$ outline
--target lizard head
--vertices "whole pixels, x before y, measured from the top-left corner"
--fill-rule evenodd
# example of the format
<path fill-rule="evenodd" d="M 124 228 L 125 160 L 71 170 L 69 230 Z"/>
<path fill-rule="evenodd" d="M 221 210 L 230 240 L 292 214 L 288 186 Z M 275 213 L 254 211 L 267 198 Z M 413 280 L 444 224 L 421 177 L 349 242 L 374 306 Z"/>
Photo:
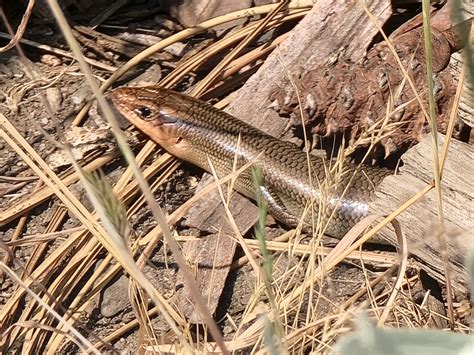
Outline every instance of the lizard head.
<path fill-rule="evenodd" d="M 146 87 L 123 87 L 115 89 L 111 94 L 111 99 L 116 109 L 132 124 L 161 146 L 172 154 L 180 156 L 186 152 L 186 143 L 181 134 L 179 128 L 182 123 L 179 105 L 174 105 L 175 101 L 172 97 L 167 97 L 167 90 L 154 86 Z"/>

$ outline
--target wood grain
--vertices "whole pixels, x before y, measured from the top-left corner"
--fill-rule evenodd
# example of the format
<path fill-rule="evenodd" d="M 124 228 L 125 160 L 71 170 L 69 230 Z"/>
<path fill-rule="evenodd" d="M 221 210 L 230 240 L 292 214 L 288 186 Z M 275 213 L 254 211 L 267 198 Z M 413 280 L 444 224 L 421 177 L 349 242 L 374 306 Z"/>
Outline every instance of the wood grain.
<path fill-rule="evenodd" d="M 465 257 L 474 244 L 474 146 L 452 140 L 442 180 L 442 191 L 444 222 L 444 235 L 447 242 L 447 249 L 455 288 L 462 292 L 467 292 L 468 288 L 467 281 L 468 276 L 465 264 Z M 375 213 L 388 214 L 396 209 L 422 189 L 433 180 L 432 143 L 430 136 L 426 136 L 419 144 L 408 151 L 403 157 L 403 164 L 398 175 L 386 177 L 376 192 L 376 199 L 371 205 L 371 211 Z M 410 254 L 418 260 L 421 268 L 437 279 L 444 282 L 444 270 L 440 254 L 441 250 L 437 234 L 442 232 L 437 223 L 436 191 L 432 190 L 413 206 L 397 218 L 401 224 L 407 239 Z M 382 236 L 388 240 L 390 244 L 397 245 L 396 238 L 390 227 L 381 232 Z M 440 146 L 445 140 L 444 136 L 440 135 Z"/>

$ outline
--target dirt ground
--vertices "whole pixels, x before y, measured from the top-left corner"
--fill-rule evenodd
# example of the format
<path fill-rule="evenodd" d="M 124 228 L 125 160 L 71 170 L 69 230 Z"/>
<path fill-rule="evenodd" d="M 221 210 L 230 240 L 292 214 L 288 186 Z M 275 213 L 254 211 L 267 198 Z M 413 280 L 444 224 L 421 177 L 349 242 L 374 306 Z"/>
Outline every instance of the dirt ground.
<path fill-rule="evenodd" d="M 40 156 L 53 166 L 56 173 L 66 175 L 72 168 L 54 141 L 64 143 L 67 136 L 80 161 L 92 161 L 107 153 L 117 151 L 117 146 L 104 120 L 94 106 L 80 128 L 71 128 L 75 116 L 92 97 L 77 64 L 62 56 L 24 45 L 23 50 L 34 66 L 27 66 L 13 49 L 0 55 L 0 110 Z M 108 283 L 85 310 L 76 326 L 93 344 L 136 318 L 128 296 L 129 278 L 122 271 Z M 342 264 L 327 275 L 325 284 L 314 289 L 317 299 L 302 299 L 299 314 L 292 321 L 294 325 L 303 324 L 309 307 L 322 318 L 352 297 L 367 281 L 387 269 L 374 264 L 362 264 L 357 259 Z M 10 210 L 35 193 L 41 184 L 37 176 L 4 139 L 0 139 L 0 214 Z M 231 340 L 236 332 L 235 324 L 241 324 L 244 311 L 254 294 L 255 276 L 250 265 L 246 264 L 230 272 L 215 315 L 216 320 L 226 340 Z M 192 197 L 203 172 L 187 164 L 180 164 L 154 192 L 157 201 L 168 215 Z M 11 242 L 21 222 L 25 224 L 20 231 L 23 236 L 33 236 L 48 232 L 53 216 L 65 207 L 55 196 L 22 213 L 18 213 L 12 221 L 0 227 L 1 244 Z M 176 291 L 177 266 L 168 248 L 158 243 L 143 271 L 163 297 L 171 297 Z M 22 275 L 26 265 L 31 265 L 33 255 L 39 259 L 29 273 L 58 248 L 70 234 L 65 234 L 42 241 L 32 241 L 12 248 L 14 259 L 8 263 L 17 274 Z M 188 48 L 177 55 L 167 51 L 156 63 L 148 63 L 147 70 L 154 70 L 153 82 L 169 73 L 185 55 L 198 49 L 201 44 L 223 34 L 214 33 L 196 38 L 191 45 L 183 43 L 182 48 Z M 28 39 L 67 50 L 56 26 L 49 19 L 33 16 L 25 35 Z M 285 287 L 295 287 L 303 282 L 310 258 L 285 253 L 275 256 L 275 280 L 297 265 Z M 147 207 L 141 206 L 129 219 L 134 235 L 139 236 L 145 235 L 157 225 Z M 409 293 L 399 303 L 400 310 L 417 308 L 416 300 L 423 301 L 427 287 L 421 287 L 417 268 L 410 268 L 412 298 Z M 113 341 L 113 351 L 132 353 L 138 351 L 138 334 L 136 326 Z M 117 67 L 127 59 L 125 55 L 108 50 L 105 58 L 91 47 L 83 44 L 88 57 Z M 114 185 L 128 166 L 120 156 L 104 166 L 103 170 L 109 182 Z M 18 286 L 4 273 L 0 278 L 0 309 L 5 306 Z M 163 341 L 173 340 L 168 323 L 159 315 L 150 321 L 157 337 Z M 139 18 L 126 24 L 130 28 L 155 29 L 159 27 L 157 19 L 165 16 L 160 14 Z M 135 154 L 145 145 L 146 136 L 129 129 L 126 133 Z M 55 230 L 65 230 L 82 226 L 80 222 L 66 211 Z M 174 230 L 175 236 L 201 236 L 206 233 L 184 226 L 180 220 Z M 272 221 L 267 227 L 267 237 L 285 232 L 285 227 Z M 90 205 L 81 186 L 78 182 L 70 188 L 90 210 Z M 196 339 L 205 339 L 202 327 L 190 325 L 190 331 Z M 203 69 L 197 76 L 189 76 L 181 86 L 186 87 L 204 75 L 207 69 Z M 143 166 L 148 166 L 162 155 L 162 151 L 155 147 L 154 153 Z M 94 268 L 81 274 L 77 289 L 86 283 Z M 107 70 L 94 67 L 94 74 L 99 78 L 107 78 L 110 74 Z M 97 254 L 93 264 L 98 268 L 107 255 L 103 250 Z M 396 256 L 395 248 L 373 247 L 378 252 Z M 46 95 L 55 119 L 50 118 L 41 99 Z M 122 31 L 102 27 L 99 31 L 115 37 Z M 73 291 L 62 302 L 62 307 L 67 308 L 74 298 Z M 76 352 L 77 348 L 71 343 L 64 351 L 68 353 Z M 375 300 L 378 294 L 384 294 L 384 283 L 372 296 Z M 46 290 L 55 279 L 53 274 L 44 286 Z M 309 237 L 302 237 L 302 243 L 310 243 Z M 34 81 L 30 76 L 30 69 L 34 67 Z M 72 16 L 84 17 L 70 9 Z M 243 255 L 239 248 L 234 259 Z M 14 19 L 17 13 L 13 11 L 8 17 Z M 427 317 L 421 327 L 431 320 Z M 245 237 L 253 237 L 252 230 Z M 65 257 L 62 266 L 69 261 Z"/>

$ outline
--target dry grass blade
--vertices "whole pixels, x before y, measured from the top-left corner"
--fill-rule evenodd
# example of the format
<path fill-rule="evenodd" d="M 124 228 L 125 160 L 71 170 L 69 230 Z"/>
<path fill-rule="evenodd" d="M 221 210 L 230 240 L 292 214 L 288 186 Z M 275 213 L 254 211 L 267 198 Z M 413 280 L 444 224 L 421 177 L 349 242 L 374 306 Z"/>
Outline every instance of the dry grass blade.
<path fill-rule="evenodd" d="M 144 162 L 152 153 L 156 149 L 156 145 L 153 141 L 148 141 L 145 145 L 140 151 L 135 158 L 137 164 L 141 166 Z M 122 175 L 119 180 L 116 184 L 114 188 L 114 193 L 118 193 L 126 188 L 124 187 L 131 181 L 133 181 L 133 171 L 132 167 L 128 166 L 124 173 Z M 166 152 L 160 159 L 166 160 L 169 156 Z M 145 176 L 149 176 L 145 173 L 144 171 Z M 124 197 L 123 195 L 120 197 Z"/>
<path fill-rule="evenodd" d="M 6 243 L 6 245 L 13 247 L 32 244 L 49 241 L 55 239 L 62 238 L 66 239 L 70 234 L 77 232 L 84 231 L 84 227 L 76 227 L 60 231 L 54 232 L 48 232 L 39 234 L 31 235 L 25 235 L 19 240 L 12 240 Z"/>
<path fill-rule="evenodd" d="M 432 57 L 431 27 L 430 16 L 430 4 L 429 0 L 422 0 L 423 25 L 424 43 L 425 52 L 426 68 L 429 108 L 429 120 L 433 145 L 433 161 L 434 181 L 436 193 L 436 200 L 438 215 L 438 227 L 441 231 L 437 234 L 438 238 L 439 247 L 441 251 L 441 258 L 443 259 L 446 282 L 446 288 L 449 318 L 452 326 L 454 326 L 454 316 L 453 299 L 449 261 L 445 236 L 444 217 L 442 197 L 441 176 L 438 140 L 436 109 L 436 105 L 434 95 L 434 87 Z"/>
<path fill-rule="evenodd" d="M 164 87 L 171 87 L 177 84 L 183 77 L 197 68 L 211 58 L 243 38 L 255 30 L 258 24 L 249 24 L 236 32 L 212 44 L 212 45 L 186 60 L 182 63 L 161 81 L 159 84 Z M 266 44 L 238 58 L 229 64 L 227 69 L 224 68 L 220 78 L 224 79 L 237 69 L 242 67 L 246 63 L 250 63 L 263 55 L 281 41 L 276 39 L 272 44 Z M 291 11 L 281 19 L 277 19 L 269 22 L 266 30 L 279 25 L 284 21 L 290 21 L 304 16 L 307 12 L 306 10 L 299 10 L 297 11 Z M 240 65 L 235 65 L 235 61 L 239 61 Z"/>
<path fill-rule="evenodd" d="M 2 261 L 5 265 L 9 265 L 9 264 L 14 258 L 14 251 L 15 245 L 11 243 L 19 242 L 18 241 L 18 240 L 23 232 L 24 229 L 26 225 L 27 219 L 25 215 L 23 215 L 19 220 L 14 233 L 10 241 L 6 243 L 5 244 L 2 240 L 2 248 L 6 251 L 6 255 L 3 257 Z M 4 282 L 3 272 L 0 272 L 0 282 Z"/>
<path fill-rule="evenodd" d="M 257 36 L 282 9 L 288 5 L 289 1 L 285 0 L 280 2 L 273 10 L 269 12 L 265 19 L 258 24 L 253 31 L 248 34 L 217 66 L 198 84 L 196 88 L 193 89 L 193 96 L 198 97 L 211 86 L 218 76 L 220 76 L 224 68 L 228 66 L 235 57 L 239 55 L 244 48 Z"/>
<path fill-rule="evenodd" d="M 347 259 L 358 260 L 363 260 L 366 262 L 371 262 L 375 263 L 380 267 L 389 267 L 399 259 L 391 253 L 382 254 L 378 252 L 362 251 L 355 251 L 347 256 Z M 307 256 L 314 251 L 312 246 L 304 244 L 299 244 L 292 242 L 291 243 L 278 241 L 278 237 L 266 242 L 268 249 L 275 252 L 287 252 L 291 247 L 291 250 L 294 255 Z M 334 249 L 329 247 L 322 247 L 317 249 L 316 254 L 323 256 L 327 255 Z M 244 239 L 246 244 L 251 248 L 258 250 L 258 241 L 251 239 Z M 243 264 L 239 263 L 240 267 Z"/>
<path fill-rule="evenodd" d="M 100 92 L 103 93 L 118 79 L 146 58 L 174 43 L 180 41 L 197 34 L 205 31 L 215 26 L 234 20 L 251 16 L 261 15 L 271 11 L 279 4 L 272 4 L 238 11 L 203 22 L 191 28 L 189 28 L 169 37 L 150 47 L 134 57 L 116 71 L 113 74 L 100 88 Z M 288 9 L 295 9 L 308 8 L 312 7 L 312 0 L 307 1 L 301 0 L 291 2 Z M 72 124 L 76 125 L 81 121 L 91 106 L 88 105 L 83 108 Z"/>
<path fill-rule="evenodd" d="M 48 52 L 67 58 L 74 59 L 74 56 L 69 52 L 47 45 L 36 42 L 31 40 L 25 39 L 20 39 L 18 43 L 26 45 Z M 117 68 L 113 66 L 98 61 L 90 58 L 86 58 L 87 62 L 91 65 L 98 68 L 111 72 L 117 71 Z M 12 37 L 6 33 L 0 32 L 0 38 L 10 39 Z"/>
<path fill-rule="evenodd" d="M 446 139 L 443 146 L 441 155 L 440 160 L 440 167 L 441 177 L 443 172 L 446 161 L 448 156 L 449 148 L 453 133 L 455 125 L 456 117 L 459 104 L 462 92 L 464 82 L 466 74 L 466 67 L 464 66 L 461 71 L 459 78 L 459 80 L 454 98 L 453 103 L 450 114 L 449 122 L 446 134 Z"/>
<path fill-rule="evenodd" d="M 64 35 L 76 57 L 88 83 L 97 99 L 100 108 L 102 109 L 123 154 L 133 171 L 135 177 L 155 218 L 161 226 L 165 239 L 170 247 L 176 260 L 182 271 L 185 279 L 192 291 L 196 307 L 207 324 L 212 335 L 223 353 L 227 353 L 221 334 L 211 315 L 191 273 L 177 244 L 171 234 L 162 210 L 158 205 L 149 189 L 148 185 L 137 165 L 134 155 L 128 146 L 110 108 L 104 98 L 86 63 L 76 40 L 73 35 L 65 17 L 56 1 L 50 0 L 49 4 L 56 19 Z M 136 265 L 127 250 L 127 254 L 121 249 L 106 248 L 119 260 L 126 261 L 124 267 L 134 278 L 146 291 L 156 304 L 166 306 L 167 312 L 163 307 L 163 314 L 171 328 L 185 348 L 190 348 L 188 343 L 174 323 L 177 318 L 177 314 L 173 314 L 173 318 L 170 317 L 171 308 L 164 299 L 162 299 Z M 86 183 L 85 187 L 91 199 L 107 227 L 108 232 L 115 236 L 114 243 L 120 243 L 120 237 L 114 228 L 110 226 L 105 216 L 103 207 L 91 193 L 90 188 Z M 107 240 L 102 239 L 103 244 L 107 248 Z"/>
<path fill-rule="evenodd" d="M 17 45 L 17 44 L 23 35 L 26 29 L 27 24 L 32 13 L 35 2 L 35 0 L 29 0 L 28 3 L 27 7 L 24 14 L 23 13 L 22 19 L 18 27 L 17 31 L 10 41 L 6 46 L 0 47 L 0 52 L 5 52 L 10 49 Z M 1 5 L 2 18 L 4 13 L 3 8 L 3 4 Z"/>
<path fill-rule="evenodd" d="M 100 354 L 100 352 L 81 334 L 75 329 L 68 324 L 52 307 L 47 304 L 30 289 L 9 267 L 2 263 L 0 263 L 0 268 L 7 272 L 12 279 L 19 285 L 39 304 L 47 310 L 50 314 L 54 315 L 55 319 L 63 326 L 67 329 L 67 330 L 75 339 L 77 344 L 82 346 L 84 351 L 89 351 L 96 354 Z"/>
<path fill-rule="evenodd" d="M 401 288 L 404 279 L 407 266 L 408 250 L 408 246 L 406 238 L 402 231 L 400 226 L 397 220 L 395 220 L 391 222 L 394 227 L 398 239 L 399 255 L 400 255 L 399 262 L 399 267 L 397 276 L 396 281 L 393 286 L 392 290 L 385 306 L 385 308 L 381 316 L 380 316 L 378 324 L 380 325 L 384 324 L 388 317 L 396 297 Z"/>
<path fill-rule="evenodd" d="M 131 331 L 139 325 L 139 321 L 136 319 L 127 323 L 120 328 L 114 331 L 102 339 L 104 341 L 101 343 L 95 343 L 94 345 L 97 349 L 101 349 L 104 345 L 104 344 L 111 343 L 123 336 Z M 147 317 L 151 318 L 159 314 L 159 310 L 157 306 L 147 312 Z"/>
<path fill-rule="evenodd" d="M 388 216 L 371 216 L 353 229 L 334 248 L 322 247 L 323 234 L 328 225 L 322 216 L 313 216 L 313 238 L 294 229 L 270 241 L 264 239 L 263 216 L 256 233 L 261 239 L 251 240 L 240 232 L 230 208 L 231 189 L 239 175 L 251 166 L 252 162 L 238 169 L 235 159 L 232 175 L 216 178 L 165 218 L 154 198 L 166 189 L 165 204 L 169 199 L 168 186 L 177 180 L 176 191 L 180 198 L 182 171 L 168 179 L 181 163 L 148 140 L 135 159 L 117 132 L 117 139 L 130 163 L 112 189 L 103 175 L 89 174 L 117 158 L 116 154 L 100 158 L 100 163 L 80 168 L 75 161 L 73 174 L 56 176 L 21 138 L 5 117 L 0 116 L 0 135 L 27 163 L 47 186 L 26 200 L 0 214 L 0 224 L 10 221 L 54 195 L 59 198 L 60 206 L 55 206 L 45 233 L 24 235 L 22 239 L 0 244 L 10 255 L 13 247 L 31 245 L 36 249 L 24 267 L 22 285 L 17 287 L 0 311 L 0 324 L 9 324 L 1 343 L 10 349 L 18 339 L 24 339 L 23 352 L 33 352 L 39 347 L 60 353 L 75 345 L 83 352 L 114 351 L 124 337 L 133 337 L 141 351 L 158 352 L 201 352 L 304 353 L 310 350 L 315 353 L 328 353 L 336 340 L 351 329 L 349 325 L 356 314 L 364 309 L 382 325 L 425 327 L 434 313 L 426 303 L 428 296 L 420 305 L 415 298 L 419 294 L 420 276 L 407 277 L 407 245 L 395 218 L 415 204 L 434 188 L 434 184 L 424 185 Z M 231 238 L 242 246 L 244 257 L 232 263 L 235 269 L 249 262 L 242 270 L 235 270 L 236 283 L 224 318 L 219 320 L 226 342 L 205 306 L 215 294 L 191 291 L 191 301 L 199 300 L 192 312 L 208 323 L 194 327 L 174 301 L 179 297 L 178 288 L 164 286 L 162 294 L 150 284 L 150 271 L 159 275 L 174 275 L 175 264 L 186 273 L 187 281 L 194 287 L 192 262 L 184 260 L 179 243 L 194 239 L 179 224 L 176 229 L 184 232 L 177 238 L 170 230 L 185 214 L 191 206 L 217 189 L 230 227 Z M 201 76 L 206 64 L 232 47 L 238 47 L 197 87 L 200 97 L 223 96 L 265 62 L 261 58 L 285 39 L 286 33 L 236 59 L 238 52 L 260 30 L 278 29 L 282 23 L 302 17 L 313 2 L 291 2 L 288 12 L 275 14 L 286 2 L 250 10 L 262 17 L 180 63 L 160 84 L 167 87 L 176 84 L 188 75 L 194 79 Z M 404 122 L 393 123 L 392 116 L 412 105 L 429 91 L 420 88 L 411 101 L 397 105 L 412 80 L 406 74 L 397 87 L 389 87 L 385 117 L 375 124 L 327 164 L 325 182 L 314 181 L 314 175 L 310 176 L 311 183 L 325 193 L 335 186 L 344 189 L 339 182 L 351 177 L 347 173 L 346 157 L 361 147 L 372 149 L 377 142 L 386 138 Z M 124 324 L 102 339 L 85 327 L 82 316 L 95 307 L 104 318 L 102 292 L 113 284 L 119 276 L 122 282 L 129 275 L 128 296 L 120 300 L 132 306 L 134 319 Z M 219 24 L 249 15 L 248 9 L 214 19 L 166 38 L 135 57 L 114 73 L 102 87 L 91 84 L 99 103 L 104 104 L 101 92 L 132 67 L 162 48 Z M 361 244 L 375 241 L 375 235 L 390 223 L 394 224 L 399 240 L 399 253 L 366 251 Z M 66 187 L 79 179 L 86 186 L 97 212 L 89 213 Z M 80 227 L 56 232 L 68 212 L 79 219 Z M 36 296 L 46 305 L 61 313 L 61 322 L 27 294 L 38 285 Z M 212 271 L 205 280 L 212 288 L 216 283 L 216 253 L 208 253 Z M 456 108 L 465 74 L 463 70 L 451 115 L 448 132 L 454 129 Z M 304 109 L 300 99 L 305 97 L 286 68 L 285 87 L 289 81 L 298 97 L 300 111 Z M 438 171 L 441 175 L 448 155 L 450 136 L 443 147 Z M 266 221 L 265 233 L 268 238 L 281 231 L 280 225 Z M 74 58 L 85 68 L 84 59 L 69 37 Z M 144 236 L 140 231 L 151 227 L 150 208 L 158 224 Z M 70 330 L 77 328 L 90 342 L 86 344 Z M 138 223 L 137 232 L 132 235 L 127 219 Z M 53 239 L 58 241 L 46 253 L 43 248 Z M 176 257 L 168 264 L 168 247 Z M 303 121 L 304 145 L 309 142 Z M 20 224 L 14 236 L 25 233 Z M 70 36 L 69 29 L 62 24 L 65 37 Z M 115 165 L 109 164 L 103 171 L 115 170 Z M 313 205 L 306 208 L 307 216 L 312 215 Z M 115 121 L 109 117 L 113 131 L 117 130 Z M 387 42 L 392 53 L 401 63 L 391 44 Z M 92 79 L 87 69 L 82 69 L 88 80 Z M 459 322 L 456 326 L 459 331 L 467 331 Z M 222 107 L 231 99 L 227 98 L 218 104 Z M 55 7 L 55 16 L 62 17 L 61 12 Z M 155 268 L 163 261 L 167 268 Z M 171 332 L 163 336 L 162 326 Z M 174 196 L 169 207 L 175 208 Z M 163 297 L 175 292 L 170 300 Z M 83 110 L 73 124 L 80 121 Z M 57 0 L 49 0 L 56 7 Z M 149 280 L 143 279 L 145 270 Z"/>
<path fill-rule="evenodd" d="M 54 190 L 56 194 L 68 207 L 87 228 L 92 234 L 96 236 L 111 253 L 120 261 L 122 266 L 143 285 L 156 304 L 162 305 L 162 312 L 168 311 L 164 315 L 171 314 L 174 320 L 181 324 L 185 323 L 179 316 L 154 289 L 146 278 L 138 269 L 133 259 L 129 254 L 127 245 L 123 243 L 123 238 L 117 235 L 116 231 L 110 224 L 107 233 L 103 230 L 102 226 L 95 221 L 95 219 L 62 183 L 60 179 L 53 173 L 45 163 L 21 136 L 16 131 L 14 127 L 8 122 L 4 116 L 0 116 L 0 126 L 6 127 L 10 132 L 14 133 L 16 138 L 28 152 L 27 156 L 20 147 L 0 128 L 0 134 L 11 147 L 14 148 L 23 159 L 35 172 L 42 180 L 47 185 Z M 97 202 L 97 198 L 95 198 L 95 207 L 102 210 L 103 221 L 107 222 L 106 214 L 101 204 Z M 76 165 L 77 171 L 81 177 L 86 187 L 88 186 L 87 181 L 81 173 L 80 168 Z M 45 172 L 38 167 L 31 159 L 30 157 L 36 160 Z M 90 196 L 94 201 L 94 193 L 90 191 Z M 109 234 L 117 236 L 113 239 L 109 239 Z M 174 324 L 170 317 L 169 319 L 170 327 Z M 180 331 L 174 326 L 175 331 L 179 336 Z M 184 337 L 180 339 L 184 342 Z"/>
<path fill-rule="evenodd" d="M 26 199 L 23 200 L 0 213 L 0 226 L 3 226 L 17 218 L 21 214 L 29 211 L 45 201 L 55 194 L 55 189 L 49 186 L 45 186 Z M 115 159 L 119 155 L 115 153 L 105 154 L 83 167 L 84 171 L 89 172 L 105 165 Z M 60 181 L 66 186 L 69 186 L 77 182 L 79 179 L 78 175 L 74 173 L 69 175 Z"/>

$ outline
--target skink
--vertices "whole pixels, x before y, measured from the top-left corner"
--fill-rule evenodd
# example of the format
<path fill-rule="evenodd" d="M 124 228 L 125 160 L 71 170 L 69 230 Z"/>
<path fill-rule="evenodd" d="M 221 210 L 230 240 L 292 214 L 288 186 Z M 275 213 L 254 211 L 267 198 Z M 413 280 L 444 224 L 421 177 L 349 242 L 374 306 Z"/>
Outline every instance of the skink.
<path fill-rule="evenodd" d="M 173 155 L 198 166 L 208 172 L 212 171 L 209 161 L 219 177 L 223 177 L 233 172 L 236 160 L 238 168 L 251 161 L 254 166 L 260 167 L 263 179 L 261 188 L 262 194 L 267 201 L 269 213 L 276 219 L 289 226 L 296 226 L 302 219 L 305 226 L 310 225 L 311 215 L 321 222 L 325 233 L 337 237 L 342 237 L 352 226 L 369 213 L 368 203 L 373 197 L 375 189 L 382 179 L 390 173 L 388 170 L 366 166 L 360 167 L 357 171 L 357 166 L 349 162 L 345 163 L 345 169 L 337 181 L 327 177 L 327 162 L 322 158 L 310 155 L 310 164 L 308 164 L 308 156 L 295 145 L 275 138 L 221 110 L 217 109 L 211 105 L 183 94 L 156 86 L 146 87 L 122 87 L 114 90 L 111 95 L 112 102 L 117 109 L 126 119 Z M 236 180 L 235 190 L 250 198 L 255 198 L 255 189 L 249 168 Z"/>

